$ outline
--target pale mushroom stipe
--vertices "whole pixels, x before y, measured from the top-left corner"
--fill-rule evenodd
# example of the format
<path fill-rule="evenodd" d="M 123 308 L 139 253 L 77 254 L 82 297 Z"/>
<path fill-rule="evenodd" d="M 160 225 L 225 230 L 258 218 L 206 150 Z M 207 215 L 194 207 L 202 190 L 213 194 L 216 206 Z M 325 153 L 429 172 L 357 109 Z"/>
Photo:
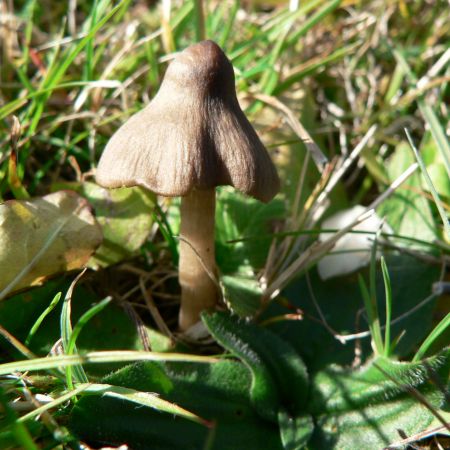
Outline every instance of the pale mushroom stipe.
<path fill-rule="evenodd" d="M 110 139 L 100 159 L 96 174 L 97 183 L 104 187 L 113 188 L 139 185 L 163 196 L 181 196 L 181 210 L 179 279 L 182 291 L 179 324 L 181 330 L 186 330 L 199 320 L 201 311 L 214 308 L 218 298 L 217 284 L 209 276 L 216 273 L 214 241 L 215 209 L 215 186 L 230 185 L 242 192 L 264 202 L 270 201 L 279 190 L 279 178 L 267 151 L 241 109 L 236 96 L 233 66 L 218 45 L 211 41 L 203 41 L 189 47 L 177 55 L 168 67 L 158 93 L 144 109 L 131 117 Z"/>

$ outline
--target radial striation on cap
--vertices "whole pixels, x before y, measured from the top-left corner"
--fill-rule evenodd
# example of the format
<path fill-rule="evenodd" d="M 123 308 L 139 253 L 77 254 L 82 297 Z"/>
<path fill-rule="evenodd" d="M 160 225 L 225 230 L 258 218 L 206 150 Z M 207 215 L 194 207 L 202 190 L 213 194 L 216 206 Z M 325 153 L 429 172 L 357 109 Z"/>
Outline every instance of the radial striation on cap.
<path fill-rule="evenodd" d="M 96 174 L 96 180 L 101 185 L 109 188 L 139 185 L 163 196 L 184 196 L 194 189 L 210 189 L 220 185 L 231 185 L 244 193 L 265 202 L 270 201 L 279 190 L 279 177 L 267 151 L 241 109 L 236 96 L 233 67 L 218 45 L 211 41 L 204 41 L 189 47 L 177 55 L 168 68 L 158 93 L 146 108 L 134 115 L 112 136 L 101 157 Z"/>

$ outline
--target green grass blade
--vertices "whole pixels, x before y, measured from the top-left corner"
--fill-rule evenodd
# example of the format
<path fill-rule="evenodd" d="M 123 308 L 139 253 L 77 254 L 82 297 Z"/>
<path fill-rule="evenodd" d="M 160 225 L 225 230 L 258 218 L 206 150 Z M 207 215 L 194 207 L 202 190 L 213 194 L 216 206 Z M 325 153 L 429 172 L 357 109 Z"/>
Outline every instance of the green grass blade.
<path fill-rule="evenodd" d="M 180 416 L 186 419 L 206 426 L 210 426 L 209 422 L 193 413 L 181 407 L 161 398 L 156 394 L 134 390 L 134 389 L 124 387 L 105 384 L 89 384 L 86 389 L 82 390 L 84 395 L 98 395 L 116 398 L 134 403 L 141 406 L 148 407 L 177 416 Z"/>
<path fill-rule="evenodd" d="M 424 358 L 424 357 L 432 345 L 440 335 L 450 327 L 450 313 L 448 313 L 436 326 L 422 344 L 416 353 L 412 361 L 415 362 L 419 361 Z"/>
<path fill-rule="evenodd" d="M 371 333 L 374 350 L 376 353 L 381 355 L 384 353 L 383 348 L 383 344 L 381 334 L 381 330 L 379 322 L 379 318 L 376 311 L 373 307 L 374 303 L 372 299 L 363 277 L 359 273 L 358 277 L 358 281 L 367 314 L 368 318 L 368 325 Z"/>
<path fill-rule="evenodd" d="M 209 426 L 209 422 L 193 413 L 179 406 L 161 398 L 156 394 L 138 391 L 133 389 L 105 384 L 100 384 L 84 383 L 79 385 L 74 389 L 60 396 L 53 401 L 39 407 L 19 418 L 18 421 L 23 423 L 38 416 L 44 412 L 64 403 L 81 394 L 86 395 L 98 395 L 116 398 L 127 401 L 130 401 L 138 405 L 148 407 L 174 415 L 183 417 L 186 419 L 200 424 Z"/>
<path fill-rule="evenodd" d="M 236 18 L 237 13 L 240 7 L 240 2 L 237 0 L 235 0 L 231 9 L 229 13 L 229 17 L 226 23 L 222 28 L 222 31 L 218 40 L 219 46 L 225 48 L 230 37 Z"/>
<path fill-rule="evenodd" d="M 295 38 L 290 37 L 291 27 L 299 13 L 305 14 L 305 10 L 303 8 L 288 16 L 286 21 L 283 21 L 282 26 L 277 27 L 278 29 L 275 45 L 271 51 L 268 63 L 269 69 L 263 73 L 260 83 L 260 90 L 266 94 L 272 94 L 277 86 L 278 80 L 278 72 L 274 68 L 276 62 L 279 58 L 283 50 L 286 46 L 294 43 L 311 29 L 316 24 L 320 22 L 324 17 L 330 13 L 340 4 L 340 0 L 333 0 L 318 11 L 305 21 L 294 34 Z M 307 7 L 309 8 L 312 6 L 308 4 Z"/>
<path fill-rule="evenodd" d="M 58 83 L 78 55 L 85 47 L 98 31 L 121 9 L 125 7 L 130 0 L 122 0 L 108 13 L 94 25 L 86 36 L 80 40 L 73 50 L 64 58 L 60 65 L 56 66 L 44 87 L 50 87 Z"/>
<path fill-rule="evenodd" d="M 158 58 L 157 55 L 154 41 L 150 41 L 145 44 L 145 52 L 147 61 L 150 67 L 147 77 L 149 81 L 150 85 L 155 90 L 159 84 Z"/>
<path fill-rule="evenodd" d="M 62 294 L 61 292 L 58 292 L 54 297 L 50 304 L 43 312 L 36 321 L 30 330 L 30 331 L 25 341 L 25 345 L 28 346 L 31 340 L 36 333 L 40 327 L 42 323 L 50 312 L 52 312 L 59 302 L 61 298 Z"/>
<path fill-rule="evenodd" d="M 103 310 L 111 301 L 113 297 L 107 297 L 92 307 L 81 316 L 74 327 L 70 337 L 67 350 L 67 354 L 71 355 L 75 351 L 76 345 L 76 341 L 83 328 L 87 323 L 90 320 L 97 314 Z"/>
<path fill-rule="evenodd" d="M 18 99 L 12 101 L 1 107 L 0 108 L 0 120 L 1 120 L 12 114 L 14 112 L 19 109 L 30 100 L 35 99 L 35 98 L 47 93 L 51 93 L 58 89 L 64 89 L 73 87 L 82 86 L 92 85 L 93 82 L 77 81 L 73 82 L 68 82 L 55 85 L 51 87 L 39 89 L 39 91 L 30 92 L 30 93 Z M 102 87 L 106 87 L 105 86 L 102 81 Z"/>
<path fill-rule="evenodd" d="M 59 82 L 75 59 L 100 29 L 122 8 L 126 7 L 130 0 L 122 0 L 108 13 L 93 26 L 87 35 L 78 42 L 75 46 L 62 60 L 59 64 L 52 64 L 51 69 L 49 70 L 46 78 L 41 86 L 38 94 L 42 93 L 41 89 L 49 90 L 47 93 L 37 100 L 36 110 L 33 115 L 32 123 L 29 128 L 27 135 L 29 136 L 33 134 L 37 126 L 47 101 L 53 89 Z M 55 56 L 54 61 L 58 60 Z"/>
<path fill-rule="evenodd" d="M 293 45 L 297 43 L 298 39 L 305 35 L 308 31 L 323 20 L 327 16 L 332 13 L 335 9 L 339 7 L 342 1 L 343 0 L 333 0 L 328 2 L 321 8 L 317 12 L 313 14 L 298 28 L 296 32 L 290 35 L 286 42 L 287 45 Z"/>
<path fill-rule="evenodd" d="M 172 255 L 172 259 L 175 265 L 177 265 L 179 256 L 178 253 L 178 247 L 177 242 L 174 238 L 174 235 L 168 222 L 164 212 L 157 203 L 155 206 L 156 212 L 152 214 L 155 221 L 156 221 L 163 236 L 165 240 L 168 244 Z"/>
<path fill-rule="evenodd" d="M 306 62 L 302 65 L 302 69 L 294 73 L 276 86 L 273 92 L 273 95 L 277 95 L 282 93 L 289 89 L 295 83 L 323 68 L 330 63 L 334 63 L 342 59 L 349 54 L 353 54 L 360 45 L 360 43 L 358 42 L 338 49 L 330 54 L 317 61 L 315 57 L 311 62 Z"/>
<path fill-rule="evenodd" d="M 26 104 L 30 96 L 26 96 L 22 98 L 19 98 L 8 103 L 0 108 L 0 120 L 10 115 L 20 108 L 25 104 Z"/>
<path fill-rule="evenodd" d="M 386 262 L 383 256 L 381 258 L 381 266 L 384 283 L 385 291 L 386 314 L 385 327 L 384 350 L 384 356 L 389 357 L 391 352 L 391 325 L 392 303 L 392 290 L 390 278 Z"/>
<path fill-rule="evenodd" d="M 205 40 L 206 36 L 205 27 L 205 15 L 204 10 L 205 4 L 204 6 L 203 0 L 194 0 L 194 11 L 195 33 L 196 41 L 199 42 Z"/>
<path fill-rule="evenodd" d="M 72 366 L 91 363 L 117 363 L 137 361 L 162 361 L 185 362 L 213 363 L 219 360 L 212 357 L 196 355 L 176 353 L 163 353 L 151 352 L 129 351 L 104 351 L 102 352 L 91 352 L 84 355 L 65 355 L 53 357 L 48 357 L 17 361 L 0 365 L 0 376 L 18 372 L 47 370 Z"/>
<path fill-rule="evenodd" d="M 377 231 L 374 237 L 374 242 L 371 251 L 370 274 L 370 297 L 372 316 L 371 320 L 373 325 L 374 339 L 376 345 L 377 351 L 380 355 L 384 354 L 383 340 L 382 337 L 380 321 L 378 307 L 376 287 L 377 252 L 379 236 L 380 236 L 382 228 L 377 230 Z"/>
<path fill-rule="evenodd" d="M 303 2 L 295 11 L 291 11 L 291 10 L 287 8 L 278 15 L 274 17 L 272 21 L 264 25 L 264 30 L 268 35 L 270 41 L 276 41 L 280 33 L 284 33 L 284 30 L 294 23 L 297 19 L 305 20 L 306 15 L 315 8 L 319 6 L 324 0 L 312 0 L 307 2 Z"/>
<path fill-rule="evenodd" d="M 399 91 L 403 82 L 405 76 L 404 67 L 400 64 L 398 62 L 393 73 L 390 81 L 389 86 L 385 95 L 384 100 L 388 105 Z"/>
<path fill-rule="evenodd" d="M 92 79 L 93 71 L 94 42 L 94 35 L 92 35 L 86 44 L 86 57 L 83 74 L 84 80 L 88 81 Z M 91 33 L 97 18 L 98 0 L 94 0 L 91 13 L 88 19 L 88 34 Z"/>
<path fill-rule="evenodd" d="M 34 90 L 33 86 L 29 79 L 27 74 L 27 70 L 29 62 L 29 52 L 33 29 L 34 23 L 34 15 L 36 8 L 36 0 L 32 0 L 26 5 L 24 17 L 26 23 L 24 36 L 25 36 L 23 47 L 22 59 L 20 66 L 16 67 L 17 73 L 20 80 L 26 89 L 30 91 Z"/>
<path fill-rule="evenodd" d="M 278 81 L 278 71 L 273 68 L 280 55 L 283 49 L 285 42 L 290 30 L 290 25 L 288 25 L 283 32 L 279 34 L 278 38 L 269 58 L 268 65 L 269 68 L 263 74 L 261 78 L 260 85 L 260 89 L 263 93 L 267 94 L 271 94 L 275 88 Z"/>
<path fill-rule="evenodd" d="M 192 25 L 192 17 L 194 5 L 192 1 L 187 1 L 182 3 L 182 6 L 173 9 L 169 24 L 172 35 L 171 39 L 172 39 L 173 51 L 177 51 L 178 46 L 181 46 L 180 41 L 182 41 L 187 33 L 190 33 L 190 29 Z"/>
<path fill-rule="evenodd" d="M 265 27 L 265 36 L 269 36 L 269 41 L 277 42 L 280 38 L 280 34 L 284 34 L 289 26 L 297 19 L 305 15 L 312 9 L 321 3 L 322 0 L 314 0 L 304 5 L 294 12 L 286 11 L 282 14 L 280 14 L 278 21 L 274 22 L 269 26 Z M 253 54 L 253 50 L 260 42 L 263 35 L 259 34 L 243 42 L 240 42 L 232 48 L 228 49 L 228 58 L 233 61 L 237 58 L 243 55 L 249 55 Z M 250 56 L 250 61 L 254 59 Z"/>
<path fill-rule="evenodd" d="M 20 417 L 18 421 L 23 423 L 40 415 L 45 412 L 58 406 L 68 401 L 82 392 L 89 388 L 92 385 L 89 383 L 84 383 L 80 385 L 75 389 L 70 391 L 62 395 L 54 400 L 39 407 Z"/>
<path fill-rule="evenodd" d="M 66 294 L 63 305 L 60 319 L 61 337 L 64 350 L 66 354 L 68 354 L 71 343 L 73 331 L 71 321 L 71 301 L 74 289 L 77 282 L 84 274 L 85 270 L 79 274 L 71 284 Z M 73 389 L 74 381 L 83 382 L 89 382 L 83 368 L 80 366 L 75 366 L 72 374 L 72 366 L 66 366 L 66 381 L 69 389 Z M 76 352 L 76 348 L 73 343 L 72 351 Z"/>
<path fill-rule="evenodd" d="M 39 88 L 33 92 L 37 94 L 33 99 L 33 101 L 30 105 L 24 118 L 24 122 L 30 122 L 26 134 L 28 137 L 32 137 L 39 123 L 41 117 L 45 109 L 46 102 L 52 91 L 50 90 L 46 95 L 41 91 L 46 88 L 46 84 L 48 79 L 51 75 L 55 66 L 59 63 L 60 45 L 57 45 L 53 50 L 49 59 L 49 63 L 46 69 L 45 76 L 41 82 Z M 63 37 L 64 33 L 64 24 L 60 32 L 58 41 Z"/>

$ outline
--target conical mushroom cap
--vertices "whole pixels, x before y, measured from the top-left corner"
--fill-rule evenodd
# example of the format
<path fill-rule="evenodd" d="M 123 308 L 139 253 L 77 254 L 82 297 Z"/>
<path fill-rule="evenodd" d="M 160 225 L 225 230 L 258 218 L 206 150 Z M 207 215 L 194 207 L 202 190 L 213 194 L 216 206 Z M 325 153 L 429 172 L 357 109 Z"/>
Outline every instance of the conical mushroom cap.
<path fill-rule="evenodd" d="M 101 185 L 109 188 L 139 185 L 163 196 L 184 196 L 194 189 L 208 189 L 221 185 L 229 185 L 264 202 L 270 201 L 279 190 L 279 179 L 275 168 L 265 148 L 251 125 L 240 108 L 236 95 L 232 65 L 218 45 L 211 41 L 204 41 L 189 47 L 178 55 L 169 65 L 159 91 L 149 105 L 131 117 L 111 138 L 102 155 L 97 169 L 96 180 Z"/>

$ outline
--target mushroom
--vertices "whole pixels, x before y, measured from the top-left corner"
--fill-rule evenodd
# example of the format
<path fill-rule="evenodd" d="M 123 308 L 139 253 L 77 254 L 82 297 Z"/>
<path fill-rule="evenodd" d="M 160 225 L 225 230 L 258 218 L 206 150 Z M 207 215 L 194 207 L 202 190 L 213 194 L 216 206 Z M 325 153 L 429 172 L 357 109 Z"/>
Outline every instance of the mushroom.
<path fill-rule="evenodd" d="M 220 47 L 212 41 L 203 41 L 189 47 L 177 55 L 168 67 L 158 93 L 144 109 L 134 115 L 116 131 L 108 143 L 100 159 L 96 173 L 97 183 L 104 187 L 113 188 L 138 185 L 165 197 L 181 196 L 181 209 L 179 279 L 182 291 L 179 324 L 181 330 L 186 330 L 198 321 L 202 310 L 214 308 L 218 300 L 214 240 L 215 210 L 215 186 L 230 185 L 244 193 L 264 202 L 270 201 L 279 190 L 279 179 L 275 168 L 265 148 L 241 109 L 236 96 L 234 74 L 232 65 Z"/>

